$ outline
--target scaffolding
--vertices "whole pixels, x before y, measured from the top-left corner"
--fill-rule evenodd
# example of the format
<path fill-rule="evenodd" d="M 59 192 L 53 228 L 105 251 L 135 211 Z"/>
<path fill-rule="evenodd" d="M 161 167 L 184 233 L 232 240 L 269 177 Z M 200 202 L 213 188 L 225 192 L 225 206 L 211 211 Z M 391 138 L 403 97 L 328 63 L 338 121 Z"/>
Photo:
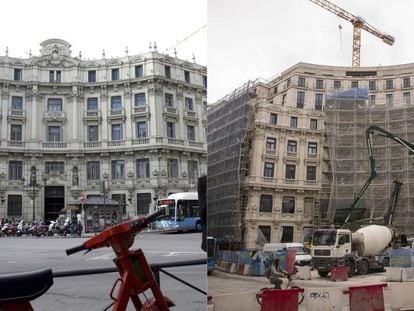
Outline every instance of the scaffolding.
<path fill-rule="evenodd" d="M 230 243 L 239 243 L 243 241 L 244 234 L 243 211 L 246 199 L 240 188 L 247 169 L 249 149 L 249 141 L 247 133 L 249 126 L 249 104 L 251 83 L 248 82 L 210 108 L 207 113 L 208 124 L 207 129 L 208 157 L 208 171 L 207 176 L 208 188 L 207 192 L 208 220 L 208 235 Z"/>
<path fill-rule="evenodd" d="M 370 174 L 370 168 L 365 137 L 365 131 L 371 125 L 376 125 L 410 142 L 414 142 L 414 107 L 407 103 L 404 98 L 394 100 L 395 105 L 390 105 L 390 102 L 379 102 L 373 103 L 368 100 L 368 89 L 352 89 L 327 95 L 325 107 L 326 131 L 331 172 L 323 178 L 330 178 L 330 195 L 326 216 L 330 223 L 341 222 L 352 203 L 355 195 L 359 192 Z M 412 158 L 407 149 L 393 141 L 382 136 L 374 135 L 372 142 L 377 174 L 372 183 L 358 204 L 352 216 L 351 221 L 363 218 L 371 219 L 383 216 L 387 208 L 391 193 L 392 183 L 395 178 L 399 177 L 403 184 L 395 214 L 395 225 L 398 232 L 414 236 L 414 210 L 410 207 L 414 205 L 414 167 Z"/>

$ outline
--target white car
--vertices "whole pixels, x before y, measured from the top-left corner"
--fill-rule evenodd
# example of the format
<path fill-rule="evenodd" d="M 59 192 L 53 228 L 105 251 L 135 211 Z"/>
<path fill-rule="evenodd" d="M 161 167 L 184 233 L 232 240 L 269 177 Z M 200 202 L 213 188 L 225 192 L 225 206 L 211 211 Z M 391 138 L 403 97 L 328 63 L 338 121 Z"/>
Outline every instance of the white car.
<path fill-rule="evenodd" d="M 310 266 L 312 258 L 310 254 L 306 252 L 303 244 L 301 243 L 268 243 L 264 245 L 263 251 L 273 252 L 278 250 L 281 251 L 294 250 L 296 251 L 296 255 L 295 260 L 296 264 L 300 266 Z"/>

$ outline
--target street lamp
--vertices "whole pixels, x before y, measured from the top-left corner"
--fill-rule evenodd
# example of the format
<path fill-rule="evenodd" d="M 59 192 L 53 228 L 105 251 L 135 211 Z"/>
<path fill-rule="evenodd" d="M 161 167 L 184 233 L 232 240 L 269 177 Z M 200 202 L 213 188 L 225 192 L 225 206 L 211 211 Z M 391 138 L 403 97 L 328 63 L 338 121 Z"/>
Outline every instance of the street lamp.
<path fill-rule="evenodd" d="M 32 205 L 33 211 L 32 220 L 35 221 L 35 207 L 36 191 L 36 187 L 40 187 L 39 188 L 43 185 L 37 184 L 37 174 L 36 167 L 34 166 L 32 166 L 30 172 L 30 183 L 26 186 L 31 187 L 32 187 Z M 44 184 L 46 184 L 47 178 L 45 177 L 43 178 Z M 26 181 L 24 180 L 26 179 L 22 178 L 23 183 Z"/>

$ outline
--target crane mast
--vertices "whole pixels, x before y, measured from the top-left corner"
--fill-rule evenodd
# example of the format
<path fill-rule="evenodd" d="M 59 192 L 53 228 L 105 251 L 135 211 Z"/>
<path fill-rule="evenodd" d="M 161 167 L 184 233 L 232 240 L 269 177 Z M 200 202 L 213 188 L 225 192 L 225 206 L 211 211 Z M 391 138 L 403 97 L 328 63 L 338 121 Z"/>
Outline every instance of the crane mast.
<path fill-rule="evenodd" d="M 353 38 L 352 61 L 352 67 L 360 67 L 360 59 L 361 37 L 361 29 L 362 29 L 381 39 L 385 43 L 389 45 L 393 45 L 395 41 L 394 37 L 380 31 L 366 22 L 362 17 L 353 15 L 345 10 L 327 0 L 309 0 L 336 15 L 350 22 L 353 26 Z"/>

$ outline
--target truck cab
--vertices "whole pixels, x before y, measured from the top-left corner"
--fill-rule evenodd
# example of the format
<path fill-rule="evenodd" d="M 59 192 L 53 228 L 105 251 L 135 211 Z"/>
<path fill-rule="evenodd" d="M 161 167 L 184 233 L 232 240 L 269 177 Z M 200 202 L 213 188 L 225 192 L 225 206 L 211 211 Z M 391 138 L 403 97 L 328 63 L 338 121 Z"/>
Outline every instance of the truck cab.
<path fill-rule="evenodd" d="M 326 276 L 330 272 L 331 266 L 346 265 L 355 267 L 352 258 L 352 235 L 350 230 L 340 229 L 320 229 L 314 231 L 311 251 L 312 261 L 312 265 L 318 272 L 320 276 Z"/>

